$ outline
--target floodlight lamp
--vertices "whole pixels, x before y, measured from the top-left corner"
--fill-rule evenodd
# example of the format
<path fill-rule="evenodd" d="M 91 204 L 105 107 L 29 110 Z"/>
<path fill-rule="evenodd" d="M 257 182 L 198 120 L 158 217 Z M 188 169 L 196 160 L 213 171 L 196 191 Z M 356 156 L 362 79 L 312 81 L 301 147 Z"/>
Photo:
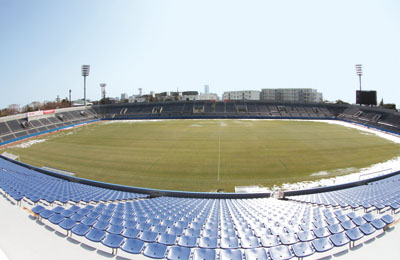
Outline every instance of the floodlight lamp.
<path fill-rule="evenodd" d="M 82 76 L 88 76 L 89 75 L 90 65 L 82 65 Z"/>
<path fill-rule="evenodd" d="M 355 67 L 356 67 L 356 71 L 357 75 L 361 76 L 362 74 L 362 65 L 360 64 L 356 64 Z"/>

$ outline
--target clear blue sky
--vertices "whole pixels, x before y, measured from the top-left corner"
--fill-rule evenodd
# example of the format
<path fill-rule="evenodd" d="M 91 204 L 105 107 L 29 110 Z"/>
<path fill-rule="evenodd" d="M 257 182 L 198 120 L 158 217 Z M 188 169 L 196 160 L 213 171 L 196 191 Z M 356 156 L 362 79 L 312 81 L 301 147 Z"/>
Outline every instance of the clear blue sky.
<path fill-rule="evenodd" d="M 378 90 L 378 101 L 383 97 L 386 103 L 392 102 L 400 106 L 400 0 L 337 0 L 333 1 L 315 0 L 237 1 L 201 0 L 197 1 L 107 0 L 70 0 L 66 1 L 42 0 L 0 0 L 0 107 L 4 108 L 13 102 L 24 106 L 32 101 L 54 100 L 59 94 L 61 98 L 68 97 L 68 90 L 72 89 L 72 99 L 83 98 L 83 80 L 80 70 L 82 64 L 91 64 L 91 70 L 87 82 L 87 97 L 95 100 L 100 98 L 100 83 L 106 83 L 107 96 L 115 97 L 125 92 L 130 95 L 138 93 L 138 88 L 142 88 L 145 93 L 152 91 L 193 90 L 202 91 L 205 84 L 210 85 L 210 91 L 220 94 L 224 91 L 233 90 L 272 88 L 315 88 L 324 94 L 324 98 L 331 101 L 339 99 L 354 103 L 358 81 L 354 66 L 357 62 L 364 66 L 363 90 Z"/>

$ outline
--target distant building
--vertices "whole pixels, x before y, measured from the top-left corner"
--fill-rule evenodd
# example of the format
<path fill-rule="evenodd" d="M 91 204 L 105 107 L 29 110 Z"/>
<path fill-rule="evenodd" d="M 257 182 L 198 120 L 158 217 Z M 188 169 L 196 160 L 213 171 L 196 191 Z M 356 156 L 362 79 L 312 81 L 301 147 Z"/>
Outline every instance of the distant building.
<path fill-rule="evenodd" d="M 226 100 L 260 100 L 260 91 L 252 90 L 245 90 L 241 91 L 228 91 L 223 93 L 223 99 Z"/>
<path fill-rule="evenodd" d="M 260 100 L 273 101 L 278 101 L 301 102 L 306 102 L 304 103 L 313 102 L 323 102 L 323 95 L 315 89 L 307 88 L 279 88 L 277 89 L 262 89 L 260 96 Z"/>
<path fill-rule="evenodd" d="M 129 100 L 129 97 L 127 93 L 122 93 L 121 96 L 121 98 L 119 99 L 124 100 Z"/>
<path fill-rule="evenodd" d="M 209 85 L 205 85 L 204 88 L 204 94 L 209 94 Z"/>
<path fill-rule="evenodd" d="M 213 93 L 203 93 L 199 95 L 197 100 L 219 100 L 219 98 L 217 94 Z"/>
<path fill-rule="evenodd" d="M 193 101 L 191 100 L 196 100 L 198 99 L 198 95 L 199 95 L 198 91 L 183 91 L 185 92 L 181 92 L 181 94 L 179 98 L 181 100 L 188 100 L 186 101 L 190 100 Z"/>

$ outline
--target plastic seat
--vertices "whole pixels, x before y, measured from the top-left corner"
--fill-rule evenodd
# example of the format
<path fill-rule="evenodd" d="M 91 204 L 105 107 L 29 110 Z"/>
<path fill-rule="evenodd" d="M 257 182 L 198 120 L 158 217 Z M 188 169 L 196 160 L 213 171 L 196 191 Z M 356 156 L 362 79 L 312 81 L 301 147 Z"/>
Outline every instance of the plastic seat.
<path fill-rule="evenodd" d="M 297 233 L 297 234 L 299 241 L 304 242 L 310 241 L 314 239 L 315 237 L 313 233 L 314 232 L 308 231 L 301 231 Z"/>
<path fill-rule="evenodd" d="M 82 223 L 89 226 L 93 226 L 97 221 L 95 218 L 87 217 L 85 218 L 82 220 L 81 219 L 81 223 Z"/>
<path fill-rule="evenodd" d="M 368 213 L 362 216 L 362 218 L 368 222 L 370 222 L 375 219 L 375 217 L 372 213 Z"/>
<path fill-rule="evenodd" d="M 145 256 L 157 259 L 161 259 L 164 258 L 165 254 L 166 254 L 167 246 L 162 244 L 154 243 L 150 243 L 149 245 L 148 243 L 143 253 Z"/>
<path fill-rule="evenodd" d="M 327 228 L 326 227 L 323 227 L 315 229 L 313 231 L 316 237 L 319 238 L 326 237 L 330 235 L 331 234 Z"/>
<path fill-rule="evenodd" d="M 119 248 L 121 245 L 124 239 L 124 237 L 120 235 L 116 234 L 109 234 L 100 242 L 104 245 L 111 248 Z"/>
<path fill-rule="evenodd" d="M 49 218 L 49 221 L 54 224 L 58 224 L 57 225 L 62 222 L 65 218 L 66 217 L 64 217 L 59 214 L 55 214 Z"/>
<path fill-rule="evenodd" d="M 185 235 L 190 236 L 199 237 L 201 232 L 201 230 L 200 229 L 188 228 L 187 230 L 186 228 Z"/>
<path fill-rule="evenodd" d="M 95 229 L 95 228 L 91 230 L 84 236 L 88 239 L 94 242 L 99 242 L 106 236 L 106 232 L 103 230 Z"/>
<path fill-rule="evenodd" d="M 168 234 L 164 233 L 162 234 L 161 234 L 158 240 L 158 244 L 159 243 L 167 245 L 174 245 L 176 241 L 177 237 L 176 235 Z"/>
<path fill-rule="evenodd" d="M 382 221 L 387 224 L 390 224 L 394 222 L 394 220 L 393 216 L 389 215 L 391 214 L 387 214 L 382 217 L 381 218 Z"/>
<path fill-rule="evenodd" d="M 178 241 L 178 245 L 188 247 L 195 247 L 197 244 L 197 239 L 196 237 L 188 236 L 181 236 L 179 240 Z"/>
<path fill-rule="evenodd" d="M 260 238 L 261 245 L 264 247 L 273 247 L 279 245 L 280 245 L 280 243 L 277 236 L 273 235 L 269 235 Z"/>
<path fill-rule="evenodd" d="M 112 234 L 116 234 L 120 235 L 124 229 L 124 227 L 120 225 L 115 224 L 114 226 L 113 224 L 111 225 L 107 228 L 107 232 L 111 233 Z"/>
<path fill-rule="evenodd" d="M 54 212 L 58 214 L 62 213 L 65 209 L 63 207 L 59 206 L 58 206 L 52 210 Z"/>
<path fill-rule="evenodd" d="M 279 237 L 281 241 L 282 244 L 285 245 L 289 245 L 294 244 L 298 242 L 298 240 L 295 234 L 293 233 L 283 233 L 285 234 L 280 234 Z"/>
<path fill-rule="evenodd" d="M 45 210 L 43 211 L 39 214 L 40 216 L 41 217 L 45 219 L 47 219 L 54 215 L 55 213 L 53 211 L 49 210 Z"/>
<path fill-rule="evenodd" d="M 224 249 L 237 249 L 239 246 L 239 242 L 237 237 L 222 237 L 220 241 L 220 247 Z"/>
<path fill-rule="evenodd" d="M 253 248 L 259 247 L 259 243 L 258 238 L 253 236 L 248 236 L 250 237 L 245 237 L 241 239 L 240 243 L 242 248 L 248 249 Z"/>
<path fill-rule="evenodd" d="M 199 249 L 194 249 L 193 256 L 192 260 L 215 260 L 216 258 L 216 251 L 212 249 L 198 248 Z"/>
<path fill-rule="evenodd" d="M 142 231 L 149 231 L 152 226 L 151 224 L 147 223 L 139 223 L 136 228 Z"/>
<path fill-rule="evenodd" d="M 360 226 L 359 227 L 360 231 L 365 235 L 369 235 L 375 232 L 376 230 L 370 223 L 366 223 Z"/>
<path fill-rule="evenodd" d="M 65 210 L 61 212 L 60 215 L 64 216 L 64 217 L 68 218 L 75 214 L 75 212 L 71 210 Z"/>
<path fill-rule="evenodd" d="M 351 221 L 353 220 L 348 220 L 346 221 L 345 221 L 339 224 L 346 230 L 348 230 L 353 228 L 357 226 Z"/>
<path fill-rule="evenodd" d="M 290 247 L 288 247 L 284 245 L 280 245 L 280 246 L 273 247 L 269 249 L 269 252 L 272 260 L 286 260 L 292 258 L 293 256 L 289 248 Z"/>
<path fill-rule="evenodd" d="M 139 239 L 144 241 L 147 242 L 155 242 L 158 235 L 158 233 L 156 232 L 150 231 L 146 230 L 148 231 L 144 231 L 139 237 Z"/>
<path fill-rule="evenodd" d="M 344 232 L 342 232 L 340 233 L 334 234 L 329 237 L 329 238 L 335 247 L 339 247 L 348 244 L 350 242 L 349 238 L 346 236 Z"/>
<path fill-rule="evenodd" d="M 129 228 L 134 228 L 139 224 L 135 221 L 131 220 L 127 220 L 123 225 L 124 227 Z"/>
<path fill-rule="evenodd" d="M 205 237 L 218 237 L 218 229 L 204 229 L 203 232 L 202 236 Z"/>
<path fill-rule="evenodd" d="M 221 229 L 221 237 L 236 237 L 236 234 L 234 229 Z"/>
<path fill-rule="evenodd" d="M 242 252 L 238 249 L 229 249 L 225 250 L 220 250 L 219 257 L 220 260 L 241 260 L 243 259 Z"/>
<path fill-rule="evenodd" d="M 179 227 L 172 226 L 172 228 L 171 226 L 167 232 L 168 234 L 172 234 L 177 236 L 181 236 L 183 232 L 183 228 L 179 228 Z"/>
<path fill-rule="evenodd" d="M 216 248 L 218 244 L 218 239 L 216 238 L 206 237 L 202 237 L 200 238 L 199 239 L 199 247 L 202 248 L 207 248 L 214 249 Z"/>
<path fill-rule="evenodd" d="M 376 229 L 379 230 L 385 227 L 386 226 L 385 222 L 384 222 L 380 219 L 375 219 L 369 223 Z"/>
<path fill-rule="evenodd" d="M 106 230 L 110 224 L 109 222 L 101 221 L 97 221 L 94 225 L 93 227 L 100 230 Z"/>
<path fill-rule="evenodd" d="M 61 222 L 59 224 L 60 227 L 68 231 L 72 229 L 77 223 L 74 221 L 68 218 L 65 219 Z"/>
<path fill-rule="evenodd" d="M 352 220 L 355 225 L 360 226 L 366 223 L 365 219 L 360 216 L 353 218 Z"/>
<path fill-rule="evenodd" d="M 334 234 L 339 233 L 345 230 L 343 228 L 340 224 L 331 224 L 333 225 L 329 225 L 328 228 L 330 232 L 330 233 Z"/>
<path fill-rule="evenodd" d="M 40 214 L 42 211 L 46 210 L 46 208 L 40 205 L 38 205 L 31 209 L 32 211 L 33 212 L 36 214 Z"/>
<path fill-rule="evenodd" d="M 133 239 L 126 239 L 125 243 L 120 247 L 123 251 L 134 254 L 140 254 L 144 246 L 144 242 L 140 240 L 135 239 L 131 238 Z"/>
<path fill-rule="evenodd" d="M 153 226 L 152 231 L 154 232 L 161 233 L 165 233 L 168 227 L 164 225 L 158 224 L 160 225 L 157 225 Z"/>
<path fill-rule="evenodd" d="M 292 249 L 296 257 L 301 258 L 309 256 L 315 253 L 315 251 L 314 249 L 309 242 L 299 242 L 301 243 L 294 244 L 292 245 Z"/>
<path fill-rule="evenodd" d="M 80 213 L 76 213 L 69 218 L 75 221 L 79 222 L 85 218 L 85 215 L 79 214 Z"/>
<path fill-rule="evenodd" d="M 333 248 L 333 245 L 328 238 L 324 237 L 323 238 L 319 238 L 312 241 L 311 242 L 313 246 L 317 252 L 325 252 Z"/>
<path fill-rule="evenodd" d="M 186 247 L 174 246 L 173 246 L 169 248 L 166 258 L 169 260 L 189 260 L 190 258 L 191 253 L 191 249 Z"/>
<path fill-rule="evenodd" d="M 89 232 L 90 228 L 91 227 L 84 224 L 80 223 L 78 224 L 71 229 L 71 232 L 76 235 L 80 236 L 84 236 Z"/>
<path fill-rule="evenodd" d="M 365 235 L 359 230 L 360 229 L 356 227 L 351 229 L 345 232 L 346 235 L 353 243 L 354 246 L 354 242 L 362 238 Z"/>
<path fill-rule="evenodd" d="M 110 222 L 112 225 L 122 225 L 122 224 L 124 220 L 123 218 L 117 217 L 113 217 Z"/>
<path fill-rule="evenodd" d="M 267 249 L 261 248 L 255 248 L 251 249 L 246 249 L 245 252 L 245 258 L 249 260 L 251 259 L 252 260 L 254 259 L 259 260 L 268 260 Z"/>

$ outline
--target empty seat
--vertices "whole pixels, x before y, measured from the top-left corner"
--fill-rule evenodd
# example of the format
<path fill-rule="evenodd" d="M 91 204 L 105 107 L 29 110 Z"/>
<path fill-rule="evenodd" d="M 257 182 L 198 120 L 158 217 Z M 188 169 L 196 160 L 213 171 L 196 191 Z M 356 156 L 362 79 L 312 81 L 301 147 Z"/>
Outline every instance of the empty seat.
<path fill-rule="evenodd" d="M 115 249 L 120 247 L 123 241 L 124 237 L 120 235 L 114 234 L 109 234 L 100 242 L 104 245 L 111 248 Z"/>
<path fill-rule="evenodd" d="M 228 249 L 226 250 L 220 250 L 219 259 L 222 260 L 243 260 L 242 253 L 239 249 Z"/>
<path fill-rule="evenodd" d="M 333 247 L 333 245 L 328 238 L 324 237 L 323 238 L 319 238 L 312 241 L 311 242 L 313 246 L 317 252 L 325 252 L 329 250 Z"/>
<path fill-rule="evenodd" d="M 355 241 L 358 240 L 364 236 L 362 232 L 361 232 L 359 228 L 355 227 L 351 229 L 346 231 L 346 235 L 348 236 L 351 241 Z"/>
<path fill-rule="evenodd" d="M 162 244 L 154 243 L 149 243 L 151 244 L 147 244 L 145 249 L 143 252 L 144 255 L 149 257 L 157 259 L 161 259 L 164 258 L 167 248 L 167 246 Z"/>
<path fill-rule="evenodd" d="M 254 248 L 252 249 L 246 249 L 245 252 L 245 258 L 248 259 L 264 260 L 268 260 L 267 249 L 261 248 Z"/>
<path fill-rule="evenodd" d="M 285 234 L 280 234 L 279 237 L 281 241 L 282 244 L 285 245 L 289 245 L 294 244 L 298 242 L 298 240 L 295 234 L 293 233 L 283 233 Z"/>
<path fill-rule="evenodd" d="M 220 247 L 226 249 L 235 249 L 239 247 L 239 242 L 237 237 L 222 237 L 220 241 Z"/>
<path fill-rule="evenodd" d="M 199 249 L 194 249 L 193 256 L 193 260 L 215 260 L 216 258 L 216 251 L 212 249 L 197 248 Z"/>
<path fill-rule="evenodd" d="M 314 232 L 308 231 L 302 231 L 297 233 L 298 239 L 303 242 L 310 241 L 314 239 L 315 237 L 313 233 Z"/>
<path fill-rule="evenodd" d="M 293 256 L 289 248 L 290 247 L 288 247 L 284 245 L 280 245 L 280 246 L 273 247 L 269 249 L 269 252 L 272 260 L 286 260 L 292 258 Z"/>
<path fill-rule="evenodd" d="M 339 247 L 347 244 L 351 241 L 349 239 L 345 234 L 345 232 L 341 232 L 341 233 L 334 234 L 329 237 L 329 238 L 334 245 L 334 246 Z"/>
<path fill-rule="evenodd" d="M 124 227 L 120 225 L 117 224 L 113 225 L 114 224 L 110 225 L 107 229 L 107 232 L 114 234 L 119 234 L 117 235 L 121 234 L 121 233 L 124 229 Z"/>
<path fill-rule="evenodd" d="M 279 245 L 280 245 L 280 243 L 277 236 L 273 235 L 269 235 L 260 238 L 261 245 L 264 247 L 273 247 Z"/>
<path fill-rule="evenodd" d="M 247 237 L 241 238 L 240 245 L 241 243 L 241 247 L 247 249 L 259 247 L 259 243 L 258 238 L 253 236 L 251 236 Z"/>
<path fill-rule="evenodd" d="M 169 248 L 166 258 L 170 260 L 189 260 L 190 258 L 191 253 L 191 249 L 186 247 L 174 246 L 173 246 Z"/>
<path fill-rule="evenodd" d="M 123 251 L 134 254 L 140 254 L 144 246 L 144 242 L 140 240 L 134 239 L 126 239 L 125 243 L 120 247 Z"/>
<path fill-rule="evenodd" d="M 196 237 L 188 236 L 181 236 L 179 240 L 178 241 L 178 245 L 188 247 L 195 247 L 197 244 L 197 239 Z"/>
<path fill-rule="evenodd" d="M 309 242 L 299 242 L 301 243 L 294 244 L 292 245 L 292 249 L 296 257 L 301 258 L 309 256 L 315 253 L 315 251 L 314 249 Z"/>
<path fill-rule="evenodd" d="M 212 249 L 216 248 L 218 244 L 218 240 L 217 238 L 209 237 L 201 237 L 199 240 L 199 247 L 202 248 L 208 248 Z"/>
<path fill-rule="evenodd" d="M 90 226 L 85 225 L 85 224 L 80 223 L 78 224 L 71 229 L 71 231 L 74 235 L 75 234 L 79 236 L 83 236 L 86 235 L 89 231 L 90 230 Z"/>
<path fill-rule="evenodd" d="M 99 242 L 106 236 L 106 232 L 95 228 L 91 230 L 84 236 L 88 239 L 94 242 Z"/>

